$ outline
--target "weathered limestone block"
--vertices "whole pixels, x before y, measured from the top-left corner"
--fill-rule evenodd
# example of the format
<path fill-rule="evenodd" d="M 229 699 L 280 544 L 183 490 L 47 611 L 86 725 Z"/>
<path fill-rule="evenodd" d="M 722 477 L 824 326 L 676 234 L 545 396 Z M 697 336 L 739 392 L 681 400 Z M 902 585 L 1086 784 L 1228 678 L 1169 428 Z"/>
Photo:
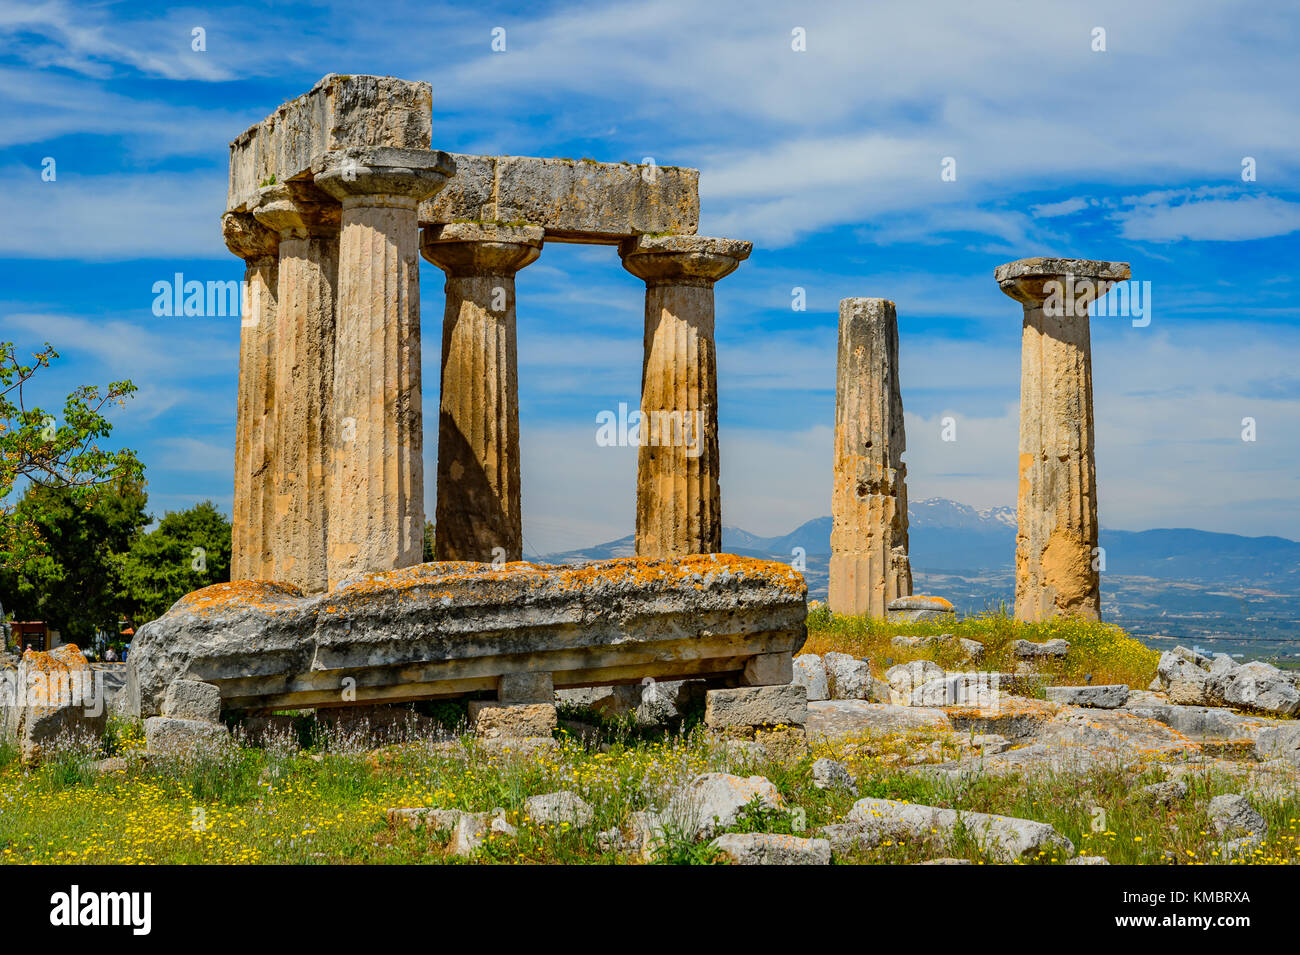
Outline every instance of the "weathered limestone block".
<path fill-rule="evenodd" d="M 1045 690 L 1047 700 L 1071 705 L 1109 709 L 1124 706 L 1129 698 L 1130 688 L 1124 684 L 1108 685 L 1064 686 L 1047 686 Z"/>
<path fill-rule="evenodd" d="M 849 735 L 874 734 L 881 735 L 922 730 L 948 730 L 953 728 L 953 723 L 945 711 L 938 708 L 913 707 L 905 705 L 871 703 L 855 700 L 828 701 L 809 703 L 806 728 L 810 738 L 837 738 Z"/>
<path fill-rule="evenodd" d="M 982 850 L 1000 862 L 1011 863 L 1024 858 L 1036 858 L 1040 852 L 1069 857 L 1074 855 L 1074 845 L 1048 824 L 1013 817 L 932 807 L 886 799 L 865 798 L 855 803 L 845 822 L 878 834 L 884 838 L 909 842 L 946 841 L 961 827 Z"/>
<path fill-rule="evenodd" d="M 223 233 L 228 249 L 245 260 L 245 301 L 241 318 L 232 531 L 231 579 L 272 579 L 275 565 L 275 533 L 274 452 L 276 399 L 276 300 L 278 292 L 278 233 L 259 224 L 250 213 L 227 213 L 222 217 Z"/>
<path fill-rule="evenodd" d="M 221 698 L 219 689 L 212 684 L 187 680 L 175 680 L 168 686 L 162 706 L 162 716 L 180 719 L 216 722 L 220 719 Z"/>
<path fill-rule="evenodd" d="M 793 672 L 792 682 L 805 688 L 809 702 L 830 699 L 829 678 L 822 657 L 815 654 L 803 654 L 793 659 Z"/>
<path fill-rule="evenodd" d="M 446 153 L 399 149 L 349 149 L 332 153 L 314 168 L 316 185 L 342 202 L 334 368 L 332 466 L 329 485 L 328 578 L 331 588 L 355 573 L 412 566 L 422 559 L 424 528 L 418 236 L 415 211 L 418 200 L 437 191 L 455 169 Z"/>
<path fill-rule="evenodd" d="M 227 209 L 242 212 L 263 186 L 306 177 L 317 159 L 327 152 L 350 146 L 367 147 L 388 146 L 409 149 L 430 149 L 432 89 L 428 83 L 406 81 L 394 77 L 332 74 L 323 77 L 310 91 L 281 105 L 270 115 L 231 142 L 230 176 Z"/>
<path fill-rule="evenodd" d="M 833 613 L 884 616 L 892 599 L 911 594 L 912 580 L 908 558 L 906 468 L 901 459 L 906 447 L 898 365 L 897 317 L 894 303 L 885 299 L 851 298 L 840 301 L 831 551 L 828 605 Z"/>
<path fill-rule="evenodd" d="M 558 688 L 739 675 L 753 655 L 798 651 L 806 637 L 806 588 L 802 576 L 784 564 L 726 555 L 702 555 L 661 561 L 622 559 L 569 568 L 510 563 L 499 571 L 483 564 L 433 563 L 390 572 L 361 575 L 331 593 L 308 595 L 286 585 L 246 581 L 215 585 L 185 596 L 163 616 L 139 628 L 128 663 L 128 712 L 148 717 L 157 714 L 167 685 L 177 678 L 217 684 L 226 708 L 264 710 L 400 701 L 498 691 L 501 677 L 526 670 L 549 673 Z"/>
<path fill-rule="evenodd" d="M 734 271 L 751 252 L 752 243 L 735 240 L 676 235 L 630 239 L 619 248 L 625 269 L 646 281 L 645 324 L 637 494 L 636 553 L 642 558 L 720 552 L 722 531 L 719 480 L 717 385 L 714 337 L 714 283 Z"/>
<path fill-rule="evenodd" d="M 793 665 L 791 653 L 780 653 L 778 654 L 764 654 L 750 658 L 746 663 L 741 679 L 742 684 L 752 686 L 783 685 L 791 683 L 793 678 Z"/>
<path fill-rule="evenodd" d="M 910 595 L 896 598 L 890 601 L 887 608 L 887 621 L 896 623 L 921 622 L 952 623 L 956 621 L 956 611 L 951 602 L 942 597 L 922 595 Z"/>
<path fill-rule="evenodd" d="M 699 219 L 698 170 L 680 167 L 639 165 L 554 158 L 452 154 L 458 171 L 444 191 L 420 204 L 421 224 L 529 222 L 545 228 L 547 241 L 573 241 L 610 244 L 642 234 L 695 234 Z"/>
<path fill-rule="evenodd" d="M 176 757 L 189 758 L 214 755 L 230 743 L 230 732 L 224 724 L 209 721 L 157 716 L 144 720 L 147 751 L 154 754 Z"/>
<path fill-rule="evenodd" d="M 756 799 L 766 810 L 785 810 L 784 800 L 772 782 L 761 776 L 742 777 L 724 773 L 705 773 L 693 778 L 685 788 L 671 799 L 667 812 L 683 831 L 693 833 L 696 839 L 711 837 L 715 833 L 736 823 L 743 808 Z"/>
<path fill-rule="evenodd" d="M 49 652 L 25 651 L 17 668 L 0 674 L 0 738 L 16 739 L 21 762 L 38 764 L 47 748 L 63 741 L 85 746 L 96 744 L 105 731 L 107 719 L 102 677 L 97 677 L 76 644 L 66 644 Z"/>
<path fill-rule="evenodd" d="M 1020 446 L 1015 616 L 1017 620 L 1036 621 L 1060 615 L 1098 620 L 1100 610 L 1099 574 L 1096 563 L 1098 534 L 1090 339 L 1088 317 L 1089 303 L 1131 275 L 1128 263 L 1031 257 L 999 266 L 994 275 L 1004 293 L 1023 304 Z"/>
<path fill-rule="evenodd" d="M 1040 643 L 1021 639 L 1014 640 L 1012 644 L 1013 655 L 1018 659 L 1027 660 L 1060 659 L 1065 657 L 1068 652 L 1070 645 L 1068 641 L 1058 638 L 1054 638 Z"/>
<path fill-rule="evenodd" d="M 498 686 L 498 701 L 508 703 L 543 703 L 550 704 L 554 702 L 555 691 L 551 673 L 534 671 L 509 673 L 501 675 Z"/>
<path fill-rule="evenodd" d="M 706 695 L 705 724 L 712 729 L 781 725 L 802 726 L 807 722 L 807 694 L 802 686 L 790 684 L 783 686 L 765 686 L 710 690 Z"/>
<path fill-rule="evenodd" d="M 327 589 L 327 485 L 331 468 L 329 449 L 333 395 L 336 290 L 338 275 L 340 204 L 306 183 L 281 183 L 260 190 L 251 210 L 258 221 L 279 234 L 278 292 L 276 298 L 276 390 L 272 471 L 275 497 L 274 560 L 271 579 L 287 582 L 312 592 Z"/>
<path fill-rule="evenodd" d="M 579 796 L 571 791 L 566 790 L 528 797 L 524 801 L 524 810 L 527 817 L 534 823 L 559 826 L 566 824 L 576 829 L 584 828 L 594 821 L 595 813 L 592 807 Z"/>
<path fill-rule="evenodd" d="M 550 736 L 558 725 L 555 706 L 551 703 L 505 703 L 493 701 L 471 701 L 469 705 L 469 718 L 476 734 L 485 738 L 522 738 Z"/>
<path fill-rule="evenodd" d="M 734 865 L 829 865 L 831 860 L 831 843 L 825 839 L 805 838 L 788 835 L 765 833 L 729 833 L 716 838 L 711 844 L 725 860 Z"/>
<path fill-rule="evenodd" d="M 540 227 L 458 223 L 424 229 L 422 255 L 446 272 L 446 307 L 443 319 L 435 548 L 437 560 L 514 561 L 522 557 L 522 526 L 520 506 L 520 457 L 515 288 L 515 273 L 538 258 L 544 233 Z"/>

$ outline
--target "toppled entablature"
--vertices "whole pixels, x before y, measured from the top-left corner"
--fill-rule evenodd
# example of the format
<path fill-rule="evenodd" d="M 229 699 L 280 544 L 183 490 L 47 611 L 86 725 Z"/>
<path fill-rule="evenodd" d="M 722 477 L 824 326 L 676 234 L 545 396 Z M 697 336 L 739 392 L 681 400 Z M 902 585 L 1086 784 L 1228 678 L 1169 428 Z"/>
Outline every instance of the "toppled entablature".
<path fill-rule="evenodd" d="M 596 562 L 576 567 L 510 563 L 497 570 L 490 564 L 453 562 L 433 563 L 350 578 L 333 591 L 307 596 L 287 585 L 248 581 L 214 585 L 181 598 L 164 616 L 143 626 L 135 637 L 128 666 L 127 711 L 142 717 L 159 714 L 168 685 L 179 679 L 206 682 L 219 687 L 223 709 L 263 710 L 456 697 L 499 689 L 502 679 L 522 674 L 549 674 L 555 689 L 699 677 L 741 677 L 752 658 L 797 653 L 806 639 L 806 586 L 801 575 L 784 564 L 722 554 L 653 560 L 632 558 Z"/>
<path fill-rule="evenodd" d="M 548 240 L 613 244 L 641 234 L 695 234 L 699 220 L 698 170 L 657 164 L 650 160 L 641 164 L 596 162 L 588 159 L 461 155 L 452 154 L 458 171 L 441 192 L 419 204 L 420 225 L 438 225 L 460 222 L 524 223 L 544 228 Z M 389 77 L 330 74 L 307 93 L 288 102 L 232 142 L 227 212 L 248 212 L 256 205 L 260 189 L 287 182 L 306 182 L 329 152 L 380 147 L 428 150 L 432 143 L 430 84 Z"/>

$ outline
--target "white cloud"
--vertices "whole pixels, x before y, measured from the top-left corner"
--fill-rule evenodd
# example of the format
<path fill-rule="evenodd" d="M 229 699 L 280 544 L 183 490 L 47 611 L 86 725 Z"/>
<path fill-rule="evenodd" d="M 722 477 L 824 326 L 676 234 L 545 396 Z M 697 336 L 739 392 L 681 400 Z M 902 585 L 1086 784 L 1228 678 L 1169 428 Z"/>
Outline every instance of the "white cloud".
<path fill-rule="evenodd" d="M 1167 195 L 1167 201 L 1141 204 L 1113 216 L 1121 223 L 1120 236 L 1127 239 L 1160 242 L 1171 242 L 1185 239 L 1204 241 L 1242 241 L 1286 235 L 1300 229 L 1300 202 L 1291 202 L 1269 195 L 1197 199 L 1186 193 Z"/>

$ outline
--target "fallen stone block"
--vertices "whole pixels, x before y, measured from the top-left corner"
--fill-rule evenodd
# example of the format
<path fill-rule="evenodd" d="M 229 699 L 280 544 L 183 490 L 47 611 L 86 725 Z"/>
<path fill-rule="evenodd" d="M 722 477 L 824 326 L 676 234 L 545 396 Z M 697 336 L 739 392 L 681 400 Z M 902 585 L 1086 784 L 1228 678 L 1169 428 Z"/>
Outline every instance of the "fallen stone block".
<path fill-rule="evenodd" d="M 686 716 L 703 705 L 708 687 L 707 682 L 702 680 L 670 681 L 649 680 L 644 685 L 634 687 L 639 693 L 639 701 L 634 710 L 636 720 L 640 725 L 676 728 Z"/>
<path fill-rule="evenodd" d="M 803 687 L 791 684 L 784 686 L 743 687 L 732 689 L 709 690 L 706 694 L 705 724 L 712 729 L 782 725 L 803 726 L 807 721 L 807 697 Z"/>
<path fill-rule="evenodd" d="M 634 712 L 642 702 L 643 688 L 640 684 L 625 684 L 613 686 L 587 687 L 556 690 L 554 699 L 557 704 L 587 709 L 607 718 L 615 719 Z"/>
<path fill-rule="evenodd" d="M 737 865 L 829 865 L 831 860 L 831 843 L 825 839 L 803 838 L 787 835 L 763 833 L 728 833 L 713 840 L 711 844 L 727 862 Z"/>
<path fill-rule="evenodd" d="M 887 606 L 886 617 L 889 622 L 899 623 L 918 622 L 955 622 L 956 618 L 955 608 L 950 601 L 940 597 L 921 595 L 894 598 Z"/>
<path fill-rule="evenodd" d="M 1049 686 L 1045 688 L 1046 698 L 1050 701 L 1076 706 L 1111 709 L 1123 706 L 1127 703 L 1130 691 L 1128 686 L 1124 684 L 1108 685 L 1060 686 Z"/>
<path fill-rule="evenodd" d="M 953 724 L 947 713 L 941 709 L 890 704 L 879 704 L 862 701 L 821 701 L 808 704 L 808 720 L 805 729 L 811 739 L 827 738 L 832 739 L 857 735 L 882 735 L 902 732 L 944 730 L 953 729 Z"/>
<path fill-rule="evenodd" d="M 1112 865 L 1109 861 L 1103 857 L 1097 856 L 1078 856 L 1065 862 L 1066 865 Z"/>
<path fill-rule="evenodd" d="M 742 684 L 752 686 L 789 685 L 793 678 L 792 654 L 788 653 L 762 654 L 752 657 L 746 662 L 741 679 Z"/>
<path fill-rule="evenodd" d="M 1214 797 L 1210 800 L 1208 811 L 1211 823 L 1220 837 L 1234 837 L 1238 836 L 1263 837 L 1267 835 L 1268 827 L 1264 817 L 1254 809 L 1244 797 L 1238 794 L 1227 794 Z"/>
<path fill-rule="evenodd" d="M 583 828 L 591 824 L 595 817 L 594 809 L 576 794 L 570 791 L 557 792 L 529 797 L 524 802 L 524 809 L 528 818 L 535 823 L 558 826 L 567 825 L 575 829 Z"/>
<path fill-rule="evenodd" d="M 794 658 L 792 683 L 805 687 L 809 701 L 828 700 L 830 696 L 828 675 L 822 657 L 815 654 L 804 654 Z"/>
<path fill-rule="evenodd" d="M 1254 744 L 1256 758 L 1261 760 L 1280 759 L 1300 767 L 1300 723 L 1263 728 L 1259 733 Z"/>
<path fill-rule="evenodd" d="M 107 726 L 107 708 L 105 704 L 102 675 L 97 675 L 75 644 L 66 644 L 49 652 L 25 651 L 16 669 L 0 674 L 0 737 L 17 741 L 21 761 L 30 764 L 39 762 L 45 750 L 57 742 L 69 742 L 81 746 L 96 746 Z"/>
<path fill-rule="evenodd" d="M 214 755 L 231 744 L 230 733 L 224 724 L 206 721 L 157 716 L 144 720 L 147 751 L 152 754 L 174 757 L 191 758 Z"/>
<path fill-rule="evenodd" d="M 1211 699 L 1256 712 L 1290 717 L 1300 711 L 1300 691 L 1288 677 L 1271 664 L 1256 661 L 1210 673 L 1207 692 Z"/>
<path fill-rule="evenodd" d="M 1070 645 L 1066 640 L 1057 638 L 1039 643 L 1021 639 L 1013 640 L 1012 647 L 1013 655 L 1019 659 L 1030 661 L 1037 661 L 1062 658 L 1067 654 Z"/>
<path fill-rule="evenodd" d="M 128 663 L 128 711 L 146 717 L 158 714 L 167 685 L 178 678 L 216 684 L 226 708 L 262 711 L 443 698 L 498 691 L 501 676 L 521 670 L 550 673 L 557 689 L 658 680 L 740 677 L 750 657 L 798 651 L 806 638 L 806 586 L 801 575 L 785 564 L 716 553 L 656 560 L 627 558 L 575 566 L 540 566 L 518 561 L 497 569 L 488 564 L 442 562 L 355 576 L 327 593 L 306 595 L 287 585 L 247 581 L 220 584 L 189 594 L 136 634 Z"/>
<path fill-rule="evenodd" d="M 913 690 L 933 680 L 942 679 L 946 673 L 941 667 L 929 660 L 917 660 L 891 667 L 885 672 L 885 679 L 889 684 L 895 695 L 894 702 L 906 703 L 910 700 Z"/>
<path fill-rule="evenodd" d="M 825 757 L 817 759 L 812 765 L 811 770 L 813 784 L 816 788 L 824 790 L 842 790 L 856 796 L 858 791 L 856 783 L 851 773 L 843 763 Z"/>
<path fill-rule="evenodd" d="M 830 699 L 866 699 L 871 695 L 873 688 L 873 680 L 869 662 L 842 653 L 830 652 L 822 657 L 829 683 Z"/>
<path fill-rule="evenodd" d="M 492 833 L 512 837 L 517 834 L 517 829 L 507 821 L 505 809 L 497 808 L 490 812 L 478 813 L 462 812 L 456 822 L 451 834 L 448 850 L 453 856 L 468 857 L 479 851 Z"/>
<path fill-rule="evenodd" d="M 741 777 L 723 773 L 706 773 L 695 777 L 672 801 L 670 814 L 685 831 L 693 833 L 697 839 L 708 838 L 717 832 L 733 825 L 738 821 L 741 809 L 755 800 L 762 807 L 771 810 L 785 810 L 784 801 L 774 785 L 762 776 Z"/>
<path fill-rule="evenodd" d="M 983 851 L 998 861 L 1008 863 L 1045 854 L 1060 854 L 1068 857 L 1074 854 L 1073 844 L 1048 824 L 1012 817 L 931 807 L 885 799 L 866 798 L 855 803 L 846 821 L 870 829 L 878 829 L 886 838 L 911 842 L 930 842 L 950 839 L 960 826 Z"/>
<path fill-rule="evenodd" d="M 1163 806 L 1169 807 L 1185 799 L 1188 793 L 1187 783 L 1182 778 L 1143 786 L 1137 791 L 1139 796 L 1152 803 Z"/>
<path fill-rule="evenodd" d="M 476 734 L 485 738 L 520 738 L 549 736 L 558 726 L 555 706 L 550 703 L 501 703 L 493 701 L 471 701 L 468 708 L 470 721 Z"/>
<path fill-rule="evenodd" d="M 187 680 L 175 680 L 168 686 L 162 706 L 162 715 L 175 718 L 216 722 L 220 720 L 221 701 L 219 689 L 211 684 Z"/>

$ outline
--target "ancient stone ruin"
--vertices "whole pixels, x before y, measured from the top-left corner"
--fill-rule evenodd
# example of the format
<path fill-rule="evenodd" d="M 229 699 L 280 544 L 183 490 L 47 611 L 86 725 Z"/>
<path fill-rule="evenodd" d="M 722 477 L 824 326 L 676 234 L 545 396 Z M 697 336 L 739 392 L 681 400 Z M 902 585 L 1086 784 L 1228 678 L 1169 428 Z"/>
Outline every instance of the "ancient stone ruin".
<path fill-rule="evenodd" d="M 392 570 L 420 563 L 424 527 L 420 358 L 419 254 L 447 273 L 441 356 L 436 525 L 437 560 L 518 560 L 522 553 L 514 274 L 537 258 L 547 241 L 616 245 L 625 267 L 647 283 L 642 409 L 653 436 L 639 448 L 636 554 L 651 558 L 721 550 L 713 285 L 749 255 L 750 242 L 697 236 L 699 175 L 694 169 L 528 157 L 451 155 L 431 149 L 430 86 L 386 77 L 330 75 L 232 142 L 226 237 L 230 249 L 245 259 L 250 304 L 241 339 L 232 577 L 286 581 L 308 591 L 323 591 L 360 572 Z"/>
<path fill-rule="evenodd" d="M 211 735 L 222 709 L 261 712 L 475 696 L 468 714 L 482 736 L 550 737 L 556 690 L 693 678 L 707 680 L 705 723 L 727 734 L 804 725 L 807 694 L 792 681 L 792 656 L 805 642 L 806 585 L 784 564 L 721 555 L 713 285 L 749 256 L 750 242 L 697 236 L 698 173 L 691 169 L 525 157 L 452 155 L 431 149 L 430 86 L 386 77 L 330 75 L 233 142 L 225 233 L 229 248 L 245 259 L 249 304 L 241 332 L 232 582 L 193 593 L 137 633 L 129 660 L 127 710 L 145 718 L 151 745 L 174 750 Z M 642 401 L 635 558 L 564 569 L 522 563 L 515 273 L 537 259 L 547 241 L 616 245 L 625 268 L 646 282 Z M 435 563 L 424 565 L 419 255 L 446 273 L 441 360 Z"/>
<path fill-rule="evenodd" d="M 884 616 L 892 600 L 912 593 L 912 579 L 908 555 L 906 469 L 901 459 L 906 446 L 898 366 L 898 327 L 894 302 L 875 298 L 851 298 L 840 301 L 834 451 L 834 482 L 828 604 L 833 613 Z"/>
<path fill-rule="evenodd" d="M 1131 278 L 1128 263 L 1031 257 L 999 266 L 994 274 L 1003 292 L 1023 304 L 1023 322 L 1015 618 L 1028 622 L 1059 616 L 1099 619 L 1100 612 L 1098 532 L 1091 363 L 1088 305 L 1116 283 Z"/>

